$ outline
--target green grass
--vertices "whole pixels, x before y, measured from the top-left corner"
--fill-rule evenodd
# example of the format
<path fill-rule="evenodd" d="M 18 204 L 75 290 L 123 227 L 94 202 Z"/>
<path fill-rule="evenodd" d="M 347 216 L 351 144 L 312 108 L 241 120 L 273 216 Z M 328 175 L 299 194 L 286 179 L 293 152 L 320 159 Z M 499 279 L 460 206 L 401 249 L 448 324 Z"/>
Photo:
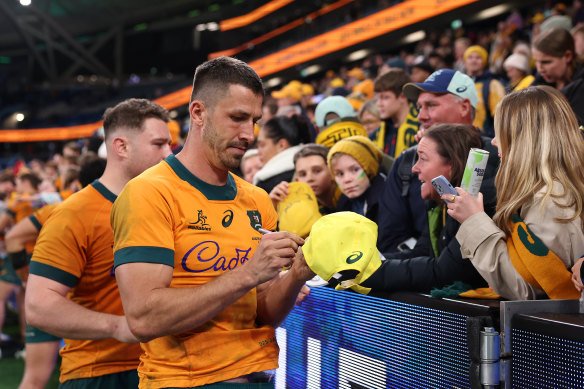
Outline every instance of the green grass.
<path fill-rule="evenodd" d="M 0 358 L 0 389 L 17 389 L 22 377 L 24 369 L 24 361 L 23 359 L 11 357 L 12 358 Z M 9 335 L 14 339 L 18 339 L 20 337 L 16 314 L 9 309 L 6 309 L 6 318 L 2 332 Z M 45 389 L 54 389 L 58 388 L 59 367 L 58 364 Z"/>
<path fill-rule="evenodd" d="M 3 377 L 0 381 L 0 389 L 14 389 L 18 388 L 24 369 L 24 360 L 15 358 L 2 358 L 0 361 L 0 377 Z M 59 372 L 57 367 L 51 378 L 45 389 L 54 389 L 58 388 L 59 381 L 58 383 Z"/>

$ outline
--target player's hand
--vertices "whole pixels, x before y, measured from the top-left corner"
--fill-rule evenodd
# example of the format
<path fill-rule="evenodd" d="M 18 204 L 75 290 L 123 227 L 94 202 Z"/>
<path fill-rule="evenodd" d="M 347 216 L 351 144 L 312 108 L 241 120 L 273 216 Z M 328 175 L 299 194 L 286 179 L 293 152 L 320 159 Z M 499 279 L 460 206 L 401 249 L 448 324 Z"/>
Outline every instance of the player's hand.
<path fill-rule="evenodd" d="M 296 279 L 303 281 L 307 281 L 313 278 L 316 274 L 310 269 L 306 263 L 305 258 L 303 254 L 302 248 L 299 248 L 297 252 L 291 269 L 290 270 Z"/>
<path fill-rule="evenodd" d="M 130 330 L 128 323 L 125 316 L 114 316 L 113 331 L 112 337 L 117 340 L 123 343 L 139 343 L 139 341 Z"/>
<path fill-rule="evenodd" d="M 289 232 L 282 231 L 280 232 L 275 232 L 263 235 L 257 248 L 253 256 L 242 268 L 250 273 L 256 279 L 257 285 L 270 280 L 279 274 L 282 268 L 291 264 L 300 245 L 304 244 L 304 240 L 298 236 Z"/>
<path fill-rule="evenodd" d="M 302 303 L 306 297 L 307 296 L 310 294 L 311 289 L 307 285 L 303 285 L 297 296 L 295 303 L 296 306 L 301 306 Z"/>
<path fill-rule="evenodd" d="M 458 192 L 458 197 L 451 194 L 445 194 L 441 196 L 441 199 L 450 201 L 447 205 L 448 210 L 447 213 L 461 224 L 471 216 L 477 213 L 484 211 L 483 202 L 483 197 L 482 192 L 478 194 L 477 198 L 475 198 L 461 188 L 455 187 L 456 191 Z"/>
<path fill-rule="evenodd" d="M 276 185 L 269 194 L 269 195 L 274 205 L 274 207 L 276 207 L 278 203 L 284 200 L 289 194 L 289 183 L 285 181 L 283 181 Z"/>
<path fill-rule="evenodd" d="M 584 257 L 582 258 L 581 258 L 575 263 L 571 269 L 573 274 L 572 275 L 571 279 L 574 285 L 579 292 L 581 292 L 584 288 L 584 286 L 581 277 L 581 268 L 584 261 Z"/>

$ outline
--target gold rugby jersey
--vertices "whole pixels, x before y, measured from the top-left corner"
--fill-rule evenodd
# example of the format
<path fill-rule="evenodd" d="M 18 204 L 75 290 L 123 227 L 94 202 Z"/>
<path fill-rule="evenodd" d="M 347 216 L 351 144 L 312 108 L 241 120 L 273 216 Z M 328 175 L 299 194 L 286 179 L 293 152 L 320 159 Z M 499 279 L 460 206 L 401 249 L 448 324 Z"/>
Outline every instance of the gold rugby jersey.
<path fill-rule="evenodd" d="M 275 230 L 278 217 L 267 193 L 230 173 L 226 186 L 209 185 L 194 175 L 172 154 L 164 161 L 129 182 L 114 204 L 111 220 L 114 232 L 115 266 L 133 262 L 147 262 L 165 264 L 174 268 L 170 288 L 194 287 L 202 285 L 248 261 L 252 257 L 261 237 L 258 228 Z M 138 371 L 140 378 L 140 388 L 191 387 L 222 381 L 250 373 L 276 368 L 279 350 L 273 327 L 257 325 L 257 296 L 254 288 L 207 323 L 188 332 L 161 337 L 141 345 L 144 351 Z"/>
<path fill-rule="evenodd" d="M 29 273 L 48 278 L 73 288 L 66 297 L 90 310 L 118 315 L 124 314 L 113 270 L 113 233 L 109 222 L 112 204 L 116 196 L 97 180 L 73 195 L 55 209 L 45 223 L 37 240 L 30 267 Z M 64 382 L 72 379 L 95 377 L 129 370 L 137 368 L 141 351 L 139 344 L 126 344 L 110 338 L 101 340 L 78 340 L 64 339 L 66 345 L 60 352 L 62 357 L 60 381 Z"/>

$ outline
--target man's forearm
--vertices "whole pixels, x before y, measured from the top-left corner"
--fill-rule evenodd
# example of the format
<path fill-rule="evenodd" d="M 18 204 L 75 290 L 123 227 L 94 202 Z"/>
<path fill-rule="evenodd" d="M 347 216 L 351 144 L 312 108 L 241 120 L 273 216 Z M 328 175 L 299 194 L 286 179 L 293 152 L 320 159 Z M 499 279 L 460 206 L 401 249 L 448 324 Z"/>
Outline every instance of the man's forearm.
<path fill-rule="evenodd" d="M 282 275 L 282 276 L 271 281 L 258 288 L 258 321 L 262 324 L 269 325 L 276 328 L 287 316 L 294 306 L 297 297 L 300 290 L 306 281 L 297 277 L 291 270 Z"/>
<path fill-rule="evenodd" d="M 297 236 L 288 232 L 276 232 L 264 235 L 250 260 L 202 285 L 187 287 L 170 287 L 174 271 L 172 267 L 164 264 L 141 262 L 125 263 L 116 267 L 116 278 L 131 331 L 143 342 L 160 336 L 194 330 L 207 322 L 254 288 L 278 276 L 281 268 L 290 264 L 299 247 L 304 241 Z M 300 283 L 294 296 L 290 297 L 293 305 Z"/>
<path fill-rule="evenodd" d="M 51 334 L 65 338 L 74 339 L 87 339 L 96 340 L 116 337 L 120 325 L 123 325 L 124 319 L 120 316 L 90 310 L 50 290 L 39 290 L 34 285 L 31 289 L 30 278 L 25 299 L 27 322 L 31 325 Z"/>
<path fill-rule="evenodd" d="M 136 286 L 136 278 L 129 272 L 122 272 L 116 271 L 117 278 L 125 308 L 126 315 L 132 332 L 141 342 L 146 342 L 154 338 L 174 333 L 178 333 L 195 329 L 207 322 L 247 293 L 256 285 L 255 280 L 244 271 L 238 269 L 226 273 L 207 283 L 196 287 L 180 288 L 170 288 L 165 286 L 153 287 L 148 287 L 148 282 Z"/>

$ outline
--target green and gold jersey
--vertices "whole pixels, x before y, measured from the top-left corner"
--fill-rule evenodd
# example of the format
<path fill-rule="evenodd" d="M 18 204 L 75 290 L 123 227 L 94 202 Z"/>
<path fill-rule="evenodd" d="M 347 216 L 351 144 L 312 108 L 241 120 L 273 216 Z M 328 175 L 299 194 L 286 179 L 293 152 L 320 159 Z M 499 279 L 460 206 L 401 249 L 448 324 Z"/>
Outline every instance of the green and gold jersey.
<path fill-rule="evenodd" d="M 231 174 L 225 186 L 212 186 L 196 177 L 172 154 L 163 162 L 148 170 L 128 183 L 114 204 L 111 220 L 114 232 L 115 266 L 135 262 L 147 262 L 165 264 L 174 268 L 170 288 L 196 287 L 211 281 L 222 274 L 242 265 L 252 257 L 261 237 L 258 228 L 275 230 L 277 222 L 277 215 L 266 192 Z M 144 351 L 139 369 L 140 388 L 191 387 L 222 381 L 250 373 L 277 368 L 278 348 L 273 327 L 257 325 L 257 294 L 254 288 L 207 323 L 188 332 L 160 337 L 142 345 Z"/>
<path fill-rule="evenodd" d="M 9 201 L 8 201 L 6 213 L 12 216 L 15 224 L 28 217 L 45 206 L 45 203 L 39 200 L 34 196 L 20 195 L 13 193 Z M 26 250 L 27 254 L 32 254 L 35 246 L 35 242 L 28 242 L 26 245 Z"/>
<path fill-rule="evenodd" d="M 62 203 L 58 203 L 54 203 L 46 205 L 41 208 L 37 210 L 31 215 L 29 217 L 30 220 L 39 232 L 42 227 L 46 222 L 49 217 L 56 207 Z"/>
<path fill-rule="evenodd" d="M 30 267 L 30 273 L 51 279 L 72 288 L 67 297 L 76 303 L 95 311 L 119 315 L 124 315 L 122 305 L 113 271 L 113 233 L 109 222 L 112 204 L 116 196 L 96 180 L 90 185 L 78 192 L 54 209 L 42 228 L 35 247 Z M 72 379 L 94 377 L 138 368 L 141 350 L 138 344 L 125 344 L 111 338 L 102 340 L 77 340 L 65 339 L 65 346 L 60 352 L 62 357 L 60 381 L 64 382 Z"/>

